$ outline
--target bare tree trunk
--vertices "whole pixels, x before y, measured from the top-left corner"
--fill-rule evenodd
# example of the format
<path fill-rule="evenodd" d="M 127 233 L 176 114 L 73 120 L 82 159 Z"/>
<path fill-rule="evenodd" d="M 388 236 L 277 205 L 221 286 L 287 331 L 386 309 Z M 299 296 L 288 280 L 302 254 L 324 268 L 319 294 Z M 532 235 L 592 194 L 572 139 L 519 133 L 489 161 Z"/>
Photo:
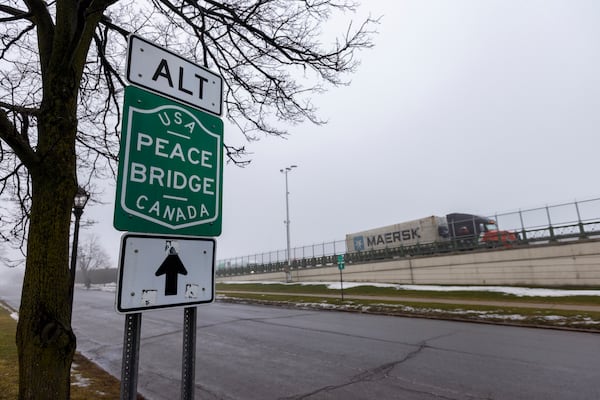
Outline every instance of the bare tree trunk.
<path fill-rule="evenodd" d="M 224 75 L 226 86 L 224 96 L 228 117 L 232 118 L 246 137 L 251 140 L 258 131 L 278 136 L 286 131 L 270 124 L 270 120 L 296 122 L 307 120 L 320 124 L 310 99 L 310 93 L 323 91 L 320 83 L 306 87 L 294 78 L 297 68 L 309 69 L 323 82 L 335 85 L 344 83 L 341 75 L 353 71 L 357 64 L 353 54 L 356 49 L 371 47 L 369 26 L 376 21 L 368 19 L 356 30 L 348 29 L 345 37 L 328 50 L 321 50 L 318 29 L 331 9 L 354 11 L 353 1 L 298 2 L 294 4 L 273 0 L 257 2 L 172 2 L 160 0 L 126 18 L 130 11 L 126 4 L 108 17 L 102 18 L 104 11 L 119 0 L 55 1 L 26 0 L 1 3 L 0 33 L 2 37 L 0 94 L 5 102 L 14 97 L 15 104 L 0 103 L 0 137 L 12 150 L 1 154 L 5 165 L 17 165 L 16 174 L 26 169 L 33 193 L 29 193 L 29 180 L 23 187 L 20 178 L 9 171 L 0 194 L 8 195 L 12 185 L 22 202 L 23 221 L 30 217 L 28 226 L 18 225 L 23 232 L 28 231 L 26 269 L 17 334 L 20 399 L 69 399 L 70 367 L 76 343 L 71 327 L 71 294 L 73 285 L 69 271 L 69 229 L 72 204 L 77 187 L 75 148 L 78 92 L 82 94 L 81 115 L 89 124 L 98 127 L 98 132 L 81 132 L 80 141 L 88 153 L 111 159 L 113 151 L 107 127 L 122 109 L 113 110 L 120 86 L 125 84 L 119 73 L 118 46 L 111 46 L 115 36 L 126 36 L 129 29 L 144 28 L 166 43 L 185 49 L 206 65 L 213 64 Z M 227 155 L 233 159 L 244 153 L 244 147 L 226 147 Z M 96 107 L 95 98 L 106 101 L 104 106 Z M 167 20 L 174 29 L 163 33 Z M 98 167 L 93 160 L 88 167 L 88 172 Z M 37 39 L 37 47 L 32 45 L 33 28 Z M 94 54 L 88 55 L 92 41 Z M 39 105 L 39 90 L 44 93 Z M 31 133 L 35 126 L 38 130 L 37 135 Z M 154 19 L 154 13 L 164 15 Z"/>
<path fill-rule="evenodd" d="M 75 115 L 77 95 L 65 93 L 63 85 L 62 96 L 55 96 L 51 105 L 40 116 L 38 152 L 40 161 L 30 168 L 33 194 L 27 251 L 26 269 L 22 293 L 19 321 L 17 329 L 17 340 L 19 359 L 19 399 L 68 399 L 70 395 L 70 368 L 77 342 L 71 328 L 71 300 L 72 283 L 69 270 L 69 239 L 70 217 L 76 186 L 74 138 L 77 124 Z"/>

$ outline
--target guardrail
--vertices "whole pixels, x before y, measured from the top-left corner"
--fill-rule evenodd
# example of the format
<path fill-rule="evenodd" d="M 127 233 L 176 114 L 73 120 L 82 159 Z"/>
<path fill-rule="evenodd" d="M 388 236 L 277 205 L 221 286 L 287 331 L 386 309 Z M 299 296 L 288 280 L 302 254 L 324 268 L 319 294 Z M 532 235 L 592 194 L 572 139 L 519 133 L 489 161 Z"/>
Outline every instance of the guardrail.
<path fill-rule="evenodd" d="M 600 199 L 588 200 L 499 214 L 490 217 L 496 219 L 499 229 L 515 231 L 519 239 L 515 242 L 509 243 L 498 243 L 498 247 L 519 247 L 544 243 L 577 240 L 600 236 Z M 476 240 L 470 241 L 446 241 L 413 246 L 388 248 L 382 250 L 351 253 L 347 253 L 344 239 L 339 241 L 326 242 L 291 249 L 291 262 L 290 269 L 317 268 L 337 264 L 337 255 L 343 254 L 345 262 L 349 264 L 411 256 L 416 256 L 467 250 L 490 249 L 490 243 L 480 243 Z M 286 250 L 269 252 L 217 261 L 217 276 L 229 276 L 283 271 L 288 268 Z"/>

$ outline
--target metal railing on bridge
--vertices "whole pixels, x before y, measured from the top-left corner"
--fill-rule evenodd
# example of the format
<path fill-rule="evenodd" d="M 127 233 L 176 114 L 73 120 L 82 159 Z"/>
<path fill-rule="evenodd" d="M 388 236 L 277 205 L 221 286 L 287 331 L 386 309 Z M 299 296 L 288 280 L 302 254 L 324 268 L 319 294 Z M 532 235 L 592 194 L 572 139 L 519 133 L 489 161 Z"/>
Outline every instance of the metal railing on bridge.
<path fill-rule="evenodd" d="M 234 275 L 264 272 L 272 272 L 284 270 L 287 265 L 287 252 L 285 249 L 222 260 L 217 260 L 217 275 Z M 290 254 L 293 266 L 305 267 L 309 265 L 322 265 L 323 262 L 327 263 L 331 263 L 330 259 L 338 254 L 346 254 L 346 247 L 344 239 L 339 241 L 324 242 L 290 249 Z"/>
<path fill-rule="evenodd" d="M 533 245 L 557 241 L 577 240 L 600 236 L 600 198 L 498 214 L 489 217 L 496 220 L 498 229 L 516 232 L 517 241 L 509 243 L 497 243 L 497 247 L 509 247 Z M 309 245 L 291 249 L 291 269 L 312 268 L 334 265 L 337 261 L 337 255 L 343 254 L 345 262 L 350 264 L 369 261 L 449 252 L 490 248 L 490 243 L 481 243 L 476 239 L 471 241 L 456 240 L 407 246 L 392 247 L 381 250 L 347 253 L 345 240 L 340 240 Z M 286 249 L 221 260 L 217 261 L 216 276 L 227 276 L 284 271 L 288 266 Z"/>

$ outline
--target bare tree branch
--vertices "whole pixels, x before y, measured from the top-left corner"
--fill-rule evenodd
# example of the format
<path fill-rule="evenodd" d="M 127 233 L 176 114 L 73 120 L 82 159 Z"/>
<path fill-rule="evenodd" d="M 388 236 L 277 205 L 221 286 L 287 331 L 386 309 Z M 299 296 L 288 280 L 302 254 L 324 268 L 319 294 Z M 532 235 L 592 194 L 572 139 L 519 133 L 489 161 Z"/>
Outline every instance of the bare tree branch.
<path fill-rule="evenodd" d="M 5 13 L 11 15 L 11 17 L 0 18 L 0 23 L 6 22 L 10 22 L 19 20 L 24 19 L 30 19 L 32 16 L 32 14 L 28 12 L 20 10 L 16 8 L 8 6 L 9 5 L 0 4 L 0 12 Z"/>
<path fill-rule="evenodd" d="M 21 135 L 8 117 L 8 114 L 2 109 L 0 109 L 0 138 L 6 142 L 14 151 L 24 165 L 32 166 L 39 161 L 37 155 L 30 145 L 26 135 Z M 27 115 L 23 117 L 27 120 Z"/>
<path fill-rule="evenodd" d="M 133 0 L 3 0 L 0 6 L 0 202 L 0 238 L 23 252 L 27 243 L 26 270 L 17 340 L 19 351 L 19 398 L 68 398 L 70 369 L 76 341 L 71 326 L 73 282 L 69 270 L 69 234 L 74 196 L 78 186 L 92 187 L 101 180 L 114 179 L 119 151 L 123 92 L 127 83 L 124 78 L 128 33 L 136 33 L 220 74 L 224 82 L 224 115 L 240 132 L 228 132 L 224 150 L 227 161 L 243 167 L 250 159 L 245 144 L 263 135 L 286 136 L 289 125 L 306 121 L 322 124 L 311 98 L 329 88 L 348 83 L 348 76 L 358 65 L 356 52 L 370 47 L 375 20 L 368 18 L 357 25 L 348 24 L 348 28 L 329 44 L 323 44 L 323 30 L 334 13 L 353 12 L 358 4 L 350 0 Z"/>
<path fill-rule="evenodd" d="M 14 72 L 0 70 L 7 90 L 0 89 L 0 136 L 13 152 L 5 152 L 3 164 L 12 156 L 22 160 L 21 169 L 40 160 L 36 131 L 42 96 L 43 76 L 50 63 L 63 57 L 81 57 L 87 46 L 82 40 L 88 34 L 91 46 L 84 63 L 79 91 L 79 127 L 76 140 L 80 174 L 89 182 L 94 178 L 115 177 L 119 148 L 122 93 L 127 83 L 123 75 L 127 41 L 130 32 L 137 32 L 219 73 L 224 79 L 224 116 L 241 132 L 241 138 L 228 131 L 225 155 L 229 162 L 242 166 L 251 161 L 244 142 L 258 140 L 261 135 L 287 136 L 288 125 L 308 121 L 315 124 L 324 124 L 311 101 L 314 94 L 324 92 L 328 86 L 347 85 L 346 75 L 354 71 L 358 63 L 354 52 L 373 46 L 371 39 L 377 20 L 368 18 L 354 28 L 351 22 L 338 40 L 326 48 L 320 41 L 324 24 L 334 12 L 355 12 L 358 3 L 350 0 L 273 0 L 247 1 L 151 0 L 147 1 L 81 0 L 72 9 L 65 10 L 69 24 L 59 27 L 55 24 L 55 16 L 61 1 L 48 3 L 38 0 L 10 0 L 0 6 L 0 15 L 8 15 L 0 20 L 0 58 L 15 67 Z M 57 33 L 66 39 L 66 47 L 57 52 L 52 46 Z"/>

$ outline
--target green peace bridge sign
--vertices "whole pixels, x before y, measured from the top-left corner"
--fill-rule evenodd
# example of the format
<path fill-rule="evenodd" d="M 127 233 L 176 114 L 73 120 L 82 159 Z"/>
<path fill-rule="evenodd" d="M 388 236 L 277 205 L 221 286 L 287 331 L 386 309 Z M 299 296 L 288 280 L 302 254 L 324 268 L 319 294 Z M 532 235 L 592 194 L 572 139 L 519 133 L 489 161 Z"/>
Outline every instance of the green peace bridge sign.
<path fill-rule="evenodd" d="M 223 126 L 221 119 L 135 87 L 130 86 L 125 89 L 125 95 L 119 168 L 117 183 L 114 226 L 118 230 L 148 233 L 172 233 L 202 236 L 217 236 L 221 233 Z"/>

